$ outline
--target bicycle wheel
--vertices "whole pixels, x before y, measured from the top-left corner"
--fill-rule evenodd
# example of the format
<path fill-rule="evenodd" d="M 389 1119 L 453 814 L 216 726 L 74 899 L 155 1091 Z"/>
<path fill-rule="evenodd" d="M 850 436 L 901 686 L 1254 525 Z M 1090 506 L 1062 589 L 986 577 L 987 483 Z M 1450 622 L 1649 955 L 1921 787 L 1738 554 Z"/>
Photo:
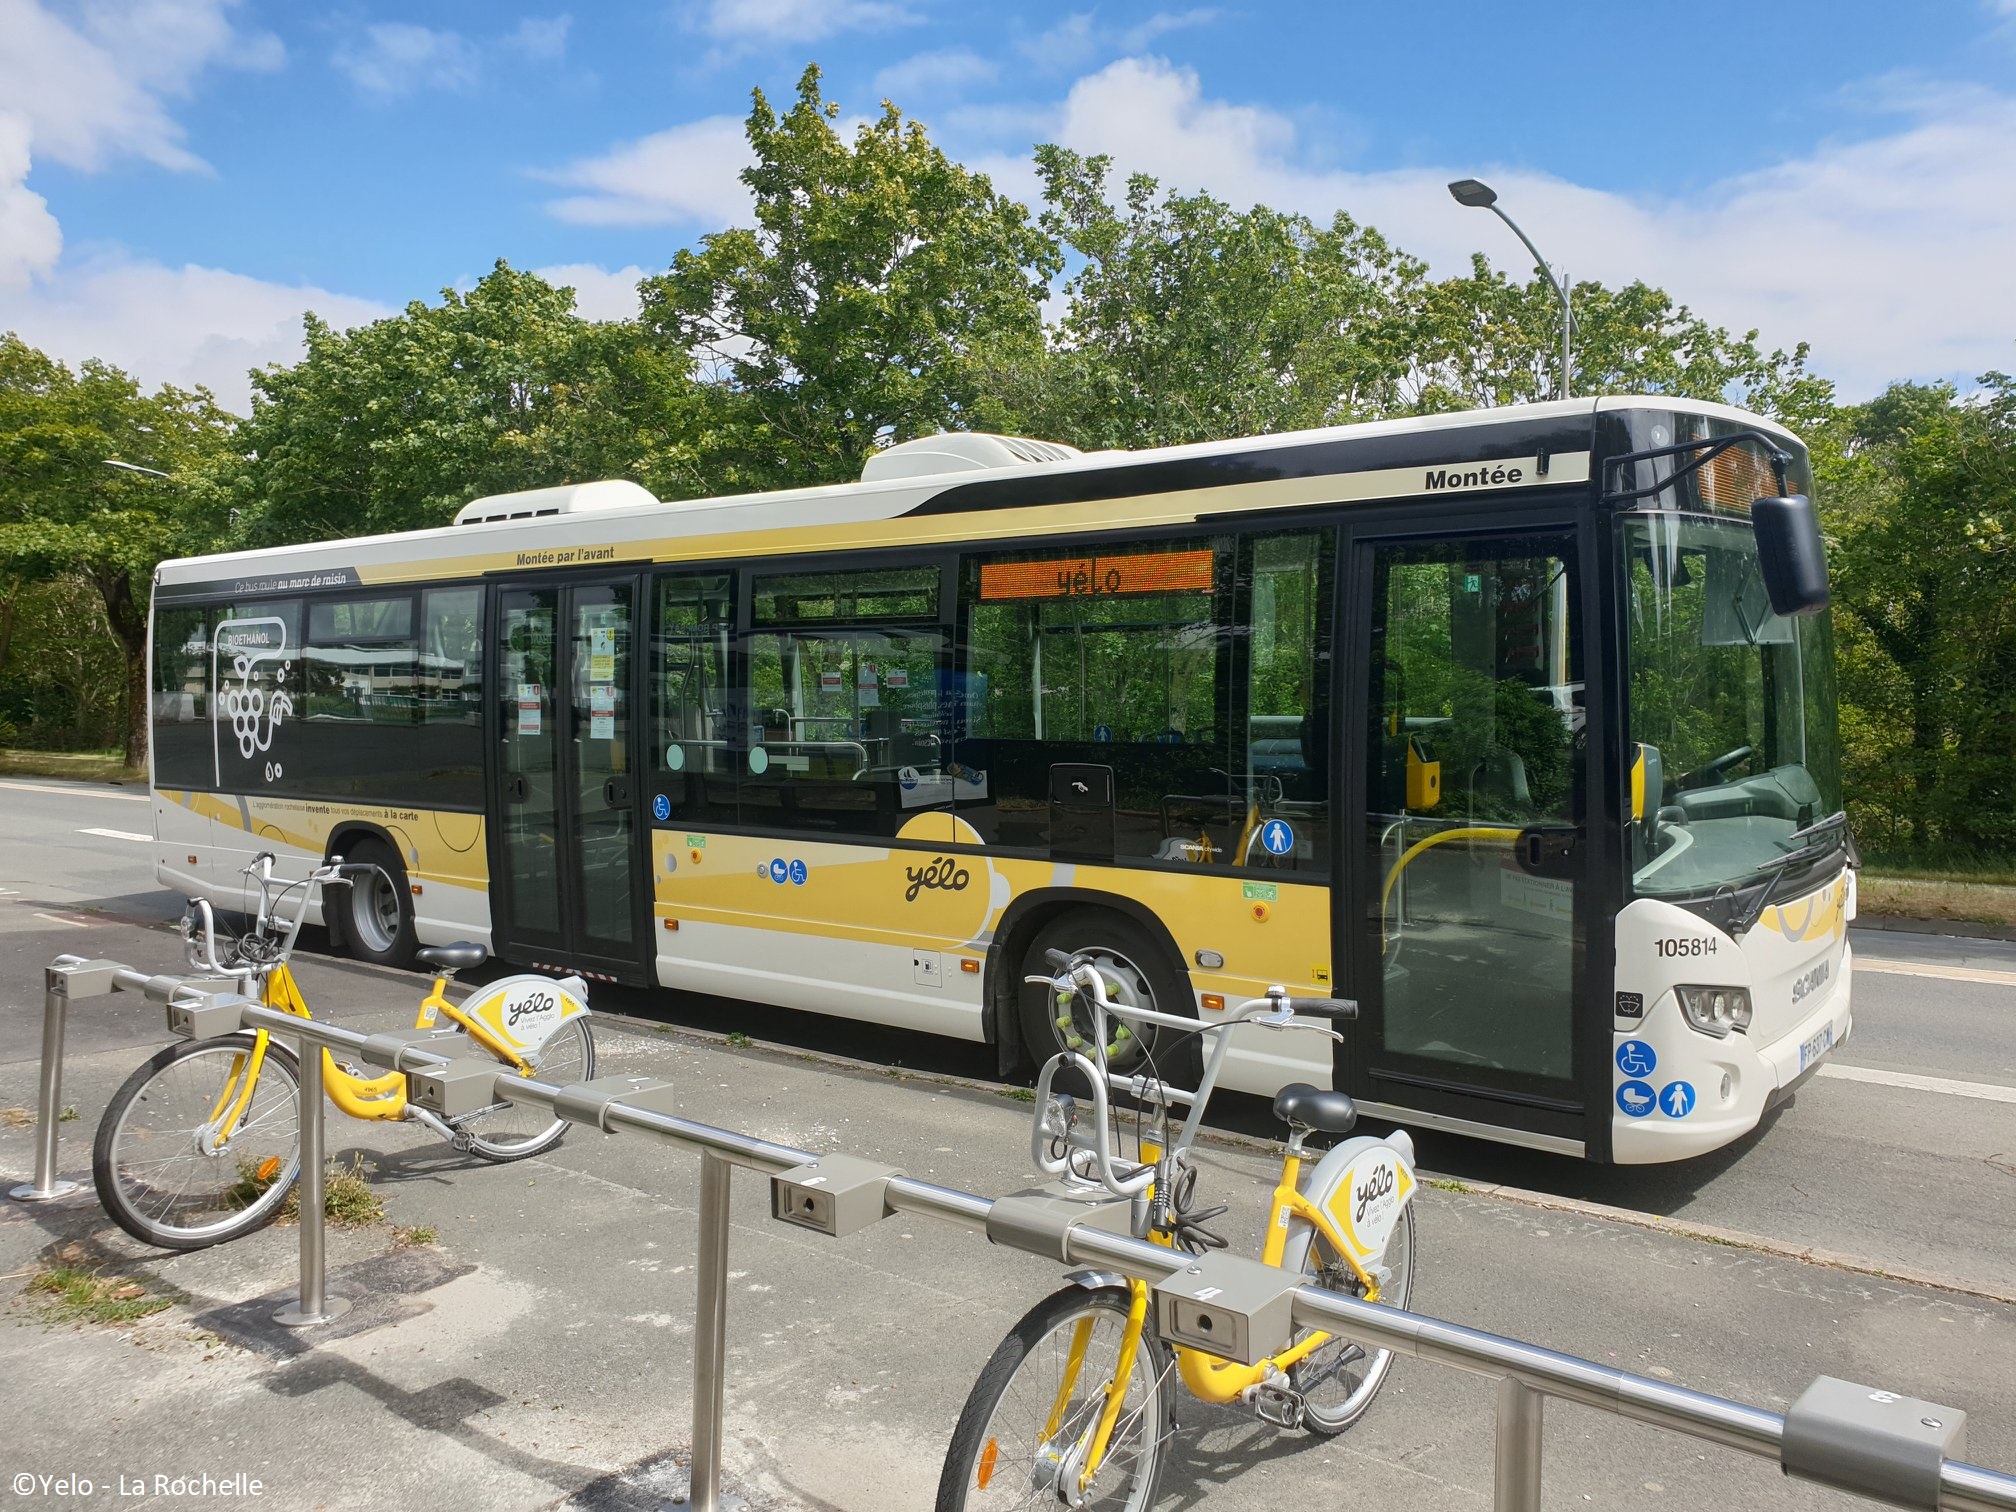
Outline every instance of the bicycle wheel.
<path fill-rule="evenodd" d="M 538 1105 L 505 1103 L 456 1121 L 456 1128 L 469 1135 L 471 1152 L 494 1163 L 506 1163 L 539 1154 L 557 1145 L 568 1125 Z M 569 1019 L 534 1052 L 526 1057 L 538 1081 L 564 1085 L 593 1078 L 596 1054 L 587 1014 Z"/>
<path fill-rule="evenodd" d="M 1112 1379 L 1129 1308 L 1129 1292 L 1120 1286 L 1093 1290 L 1069 1285 L 1034 1307 L 996 1348 L 967 1399 L 951 1440 L 935 1504 L 937 1512 L 1065 1506 L 1144 1512 L 1153 1505 L 1171 1422 L 1173 1359 L 1150 1326 L 1144 1331 L 1105 1453 L 1081 1500 L 1078 1483 Z"/>
<path fill-rule="evenodd" d="M 194 1250 L 237 1238 L 274 1220 L 299 1174 L 299 1077 L 294 1053 L 269 1038 L 254 1088 L 234 1126 L 220 1140 L 216 1123 L 236 1101 L 256 1039 L 249 1033 L 170 1045 L 137 1069 L 111 1098 L 94 1140 L 93 1173 L 100 1200 L 109 1216 L 133 1237 L 163 1249 Z"/>
<path fill-rule="evenodd" d="M 1321 1347 L 1290 1368 L 1291 1383 L 1302 1398 L 1302 1426 L 1319 1435 L 1331 1436 L 1351 1426 L 1364 1414 L 1383 1385 L 1395 1358 L 1391 1349 L 1370 1351 L 1340 1335 L 1334 1335 Z M 1403 1210 L 1381 1258 L 1380 1303 L 1406 1309 L 1412 1295 L 1415 1261 L 1414 1213 L 1411 1204 Z M 1356 1275 L 1320 1235 L 1311 1235 L 1300 1267 L 1318 1286 L 1349 1295 L 1361 1290 Z"/>

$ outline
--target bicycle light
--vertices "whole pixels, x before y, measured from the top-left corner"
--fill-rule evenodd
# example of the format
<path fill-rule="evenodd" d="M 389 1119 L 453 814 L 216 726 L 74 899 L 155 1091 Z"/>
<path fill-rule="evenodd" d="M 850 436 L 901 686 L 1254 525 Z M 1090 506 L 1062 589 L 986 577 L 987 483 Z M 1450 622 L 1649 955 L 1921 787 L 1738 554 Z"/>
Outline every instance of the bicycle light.
<path fill-rule="evenodd" d="M 1718 1038 L 1726 1038 L 1732 1030 L 1746 1033 L 1752 1020 L 1752 1003 L 1746 988 L 1682 985 L 1675 988 L 1684 1018 L 1693 1029 Z"/>

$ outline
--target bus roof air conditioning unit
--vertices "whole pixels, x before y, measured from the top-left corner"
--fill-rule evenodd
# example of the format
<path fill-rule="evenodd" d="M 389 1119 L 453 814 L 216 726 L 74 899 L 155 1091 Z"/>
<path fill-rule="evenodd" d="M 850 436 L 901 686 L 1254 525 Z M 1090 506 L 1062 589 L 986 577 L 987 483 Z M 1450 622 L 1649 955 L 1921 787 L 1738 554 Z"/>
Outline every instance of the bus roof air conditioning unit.
<path fill-rule="evenodd" d="M 874 482 L 1069 460 L 1083 455 L 1079 449 L 1067 445 L 1033 439 L 982 433 L 948 432 L 895 444 L 870 456 L 863 469 L 860 481 Z"/>
<path fill-rule="evenodd" d="M 460 525 L 560 515 L 571 515 L 659 503 L 650 491 L 629 480 L 604 480 L 476 498 L 458 511 L 454 523 Z"/>

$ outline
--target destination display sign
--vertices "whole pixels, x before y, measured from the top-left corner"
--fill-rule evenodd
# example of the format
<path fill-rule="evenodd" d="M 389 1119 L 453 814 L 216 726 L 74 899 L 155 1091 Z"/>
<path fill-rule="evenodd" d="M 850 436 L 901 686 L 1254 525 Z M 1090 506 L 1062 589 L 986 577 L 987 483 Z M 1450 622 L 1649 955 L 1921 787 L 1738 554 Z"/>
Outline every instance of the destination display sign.
<path fill-rule="evenodd" d="M 1214 552 L 1208 548 L 1187 551 L 1088 556 L 981 565 L 980 600 L 991 601 L 1181 592 L 1209 592 L 1213 585 Z"/>

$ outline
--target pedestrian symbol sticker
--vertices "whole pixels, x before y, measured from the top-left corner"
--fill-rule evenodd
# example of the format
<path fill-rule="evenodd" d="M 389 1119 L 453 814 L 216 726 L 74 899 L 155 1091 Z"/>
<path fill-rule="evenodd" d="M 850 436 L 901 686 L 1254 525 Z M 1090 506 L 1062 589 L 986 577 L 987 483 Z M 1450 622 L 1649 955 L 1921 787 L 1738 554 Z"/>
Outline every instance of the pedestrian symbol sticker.
<path fill-rule="evenodd" d="M 1094 742 L 1107 743 L 1113 741 L 1113 733 L 1111 727 L 1105 724 L 1100 724 L 1095 727 L 1094 734 Z"/>
<path fill-rule="evenodd" d="M 1696 1102 L 1695 1092 L 1690 1083 L 1683 1081 L 1669 1082 L 1660 1092 L 1658 1098 L 1660 1109 L 1671 1118 L 1685 1118 L 1693 1109 Z"/>
<path fill-rule="evenodd" d="M 774 883 L 781 885 L 787 881 L 789 874 L 789 869 L 785 861 L 780 858 L 771 860 L 768 868 L 770 877 Z"/>
<path fill-rule="evenodd" d="M 805 862 L 801 859 L 793 859 L 789 864 L 788 874 L 791 884 L 802 886 L 806 883 L 808 875 L 808 869 Z"/>
<path fill-rule="evenodd" d="M 662 793 L 654 795 L 652 807 L 654 818 L 659 821 L 664 821 L 670 818 L 671 808 L 669 797 Z"/>
<path fill-rule="evenodd" d="M 1651 1113 L 1656 1104 L 1654 1089 L 1647 1083 L 1636 1079 L 1624 1083 L 1617 1089 L 1616 1098 L 1619 1107 L 1628 1117 L 1642 1118 Z"/>
<path fill-rule="evenodd" d="M 1278 856 L 1288 854 L 1294 847 L 1294 833 L 1290 825 L 1279 819 L 1270 819 L 1263 827 L 1261 833 L 1262 844 L 1269 853 Z"/>
<path fill-rule="evenodd" d="M 1627 1077 L 1637 1079 L 1648 1077 L 1655 1070 L 1657 1062 L 1656 1053 L 1650 1045 L 1640 1040 L 1632 1039 L 1625 1042 L 1618 1048 L 1615 1058 L 1618 1069 Z"/>

